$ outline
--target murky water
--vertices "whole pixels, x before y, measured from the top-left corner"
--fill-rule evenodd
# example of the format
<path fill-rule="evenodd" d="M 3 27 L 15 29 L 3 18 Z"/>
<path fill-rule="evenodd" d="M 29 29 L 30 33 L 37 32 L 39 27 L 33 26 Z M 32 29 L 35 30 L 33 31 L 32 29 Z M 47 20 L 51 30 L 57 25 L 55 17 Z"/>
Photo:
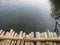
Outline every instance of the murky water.
<path fill-rule="evenodd" d="M 18 31 L 22 30 L 26 32 L 37 31 L 42 31 L 40 32 L 45 31 L 47 30 L 45 29 L 50 29 L 48 30 L 53 31 L 55 27 L 55 21 L 53 17 L 51 15 L 52 11 L 53 7 L 52 9 L 53 5 L 52 6 L 53 2 L 54 1 L 46 0 L 0 0 L 0 29 L 2 29 L 6 31 L 12 29 L 13 29 L 17 32 L 20 32 Z"/>

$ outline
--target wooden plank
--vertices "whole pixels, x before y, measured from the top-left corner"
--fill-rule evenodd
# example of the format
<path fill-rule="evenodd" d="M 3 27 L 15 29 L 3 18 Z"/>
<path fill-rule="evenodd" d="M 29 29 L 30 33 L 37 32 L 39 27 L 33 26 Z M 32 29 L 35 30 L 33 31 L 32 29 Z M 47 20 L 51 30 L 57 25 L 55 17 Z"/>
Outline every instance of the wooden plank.
<path fill-rule="evenodd" d="M 23 31 L 20 31 L 19 38 L 21 38 L 23 34 Z M 20 40 L 18 40 L 16 44 L 16 45 L 20 45 Z"/>
<path fill-rule="evenodd" d="M 40 32 L 36 32 L 36 38 L 40 38 Z M 35 45 L 41 45 L 41 42 L 39 41 L 35 43 L 37 44 Z"/>

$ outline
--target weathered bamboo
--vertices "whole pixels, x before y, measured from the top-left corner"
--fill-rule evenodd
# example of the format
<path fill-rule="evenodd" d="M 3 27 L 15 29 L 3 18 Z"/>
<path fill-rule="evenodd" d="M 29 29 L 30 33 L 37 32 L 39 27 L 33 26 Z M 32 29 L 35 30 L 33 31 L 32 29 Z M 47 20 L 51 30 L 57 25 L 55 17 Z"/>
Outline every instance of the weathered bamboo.
<path fill-rule="evenodd" d="M 53 33 L 53 37 L 57 37 L 57 35 L 54 31 Z M 53 45 L 57 45 L 56 42 L 53 42 Z"/>
<path fill-rule="evenodd" d="M 24 40 L 22 40 L 20 45 L 24 45 Z M 24 32 L 22 37 L 26 38 L 25 37 L 26 33 L 25 34 Z"/>
<path fill-rule="evenodd" d="M 47 36 L 47 32 L 44 32 L 44 38 L 45 38 L 49 37 Z M 46 40 L 45 45 L 47 45 L 48 42 Z"/>
<path fill-rule="evenodd" d="M 31 38 L 30 39 L 34 38 L 34 32 L 31 32 Z M 30 45 L 34 45 L 34 42 L 32 40 Z"/>
<path fill-rule="evenodd" d="M 13 37 L 15 33 L 15 31 L 10 31 L 9 33 L 8 31 L 7 37 L 10 36 L 8 37 Z M 11 41 L 12 40 L 6 40 L 6 45 L 9 45 Z M 10 34 L 11 32 L 11 36 Z"/>
<path fill-rule="evenodd" d="M 14 37 L 15 31 L 10 31 L 8 36 L 10 37 Z M 10 45 L 10 44 L 12 41 L 13 40 L 9 40 L 7 41 L 8 45 Z M 11 33 L 11 34 L 10 35 L 10 33 Z"/>
<path fill-rule="evenodd" d="M 3 45 L 5 45 L 7 42 L 7 40 L 4 40 L 2 44 Z M 7 37 L 8 33 L 7 31 L 4 37 Z"/>
<path fill-rule="evenodd" d="M 41 37 L 44 38 L 44 33 L 41 33 Z M 45 43 L 43 42 L 41 42 L 41 45 L 45 45 Z"/>
<path fill-rule="evenodd" d="M 21 38 L 23 34 L 23 30 L 22 32 L 21 30 L 18 36 L 20 38 Z M 20 45 L 20 40 L 18 38 L 16 45 Z"/>
<path fill-rule="evenodd" d="M 28 41 L 25 41 L 25 45 L 28 45 Z M 28 38 L 28 35 L 26 35 L 26 38 Z"/>
<path fill-rule="evenodd" d="M 31 45 L 31 41 L 28 41 L 28 45 Z M 31 38 L 31 33 L 29 33 L 29 37 L 27 38 Z"/>
<path fill-rule="evenodd" d="M 40 32 L 36 32 L 36 38 L 40 38 Z M 35 43 L 37 44 L 35 45 L 41 45 L 41 42 L 39 41 Z"/>
<path fill-rule="evenodd" d="M 36 45 L 57 45 L 56 42 L 56 41 L 60 41 L 60 37 L 57 37 L 57 34 L 54 32 L 48 32 L 50 31 L 46 32 L 42 32 L 44 33 L 37 32 L 35 33 L 36 37 L 34 37 L 34 32 L 32 32 L 26 35 L 26 33 L 22 31 L 21 30 L 20 34 L 14 33 L 16 32 L 12 30 L 14 29 L 10 30 L 10 32 L 6 32 L 5 34 L 5 31 L 0 30 L 0 38 L 1 42 L 0 40 L 0 45 L 34 45 L 34 42 L 36 42 Z"/>
<path fill-rule="evenodd" d="M 9 45 L 15 45 L 16 41 L 15 40 L 10 42 L 12 43 Z M 15 33 L 14 37 L 18 36 L 17 35 L 17 33 Z"/>
<path fill-rule="evenodd" d="M 19 40 L 30 41 L 60 41 L 60 37 L 56 37 L 48 38 L 29 38 L 17 37 L 6 37 L 2 36 L 1 38 L 0 36 L 0 40 Z"/>
<path fill-rule="evenodd" d="M 11 29 L 8 36 L 10 37 L 14 37 L 13 36 L 15 32 L 15 31 L 12 30 L 14 29 Z M 12 40 L 8 40 L 7 42 L 8 44 L 6 45 L 10 45 L 11 41 Z"/>
<path fill-rule="evenodd" d="M 48 34 L 48 38 L 52 38 L 53 36 L 52 32 L 47 31 L 49 32 L 46 34 Z M 53 45 L 51 40 L 50 43 L 49 41 L 47 45 Z"/>
<path fill-rule="evenodd" d="M 6 31 L 2 31 L 1 29 L 0 34 L 0 36 L 3 36 L 5 32 Z M 4 40 L 0 41 L 0 45 L 2 45 L 3 41 Z"/>
<path fill-rule="evenodd" d="M 1 34 L 3 30 L 0 30 L 0 36 Z"/>

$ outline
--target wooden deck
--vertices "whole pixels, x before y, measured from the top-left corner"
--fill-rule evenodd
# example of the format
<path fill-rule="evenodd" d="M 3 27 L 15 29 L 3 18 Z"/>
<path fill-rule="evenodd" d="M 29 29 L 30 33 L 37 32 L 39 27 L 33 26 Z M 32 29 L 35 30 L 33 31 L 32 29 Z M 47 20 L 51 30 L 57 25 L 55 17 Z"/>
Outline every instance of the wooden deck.
<path fill-rule="evenodd" d="M 9 32 L 6 32 L 2 30 L 0 30 L 0 45 L 57 45 L 56 42 L 59 41 L 60 41 L 60 37 L 57 37 L 57 34 L 54 32 L 46 31 L 48 32 L 40 32 L 42 33 L 38 32 L 32 32 L 28 34 L 26 32 L 20 31 L 20 33 L 18 35 L 15 31 L 14 32 L 12 28 Z"/>

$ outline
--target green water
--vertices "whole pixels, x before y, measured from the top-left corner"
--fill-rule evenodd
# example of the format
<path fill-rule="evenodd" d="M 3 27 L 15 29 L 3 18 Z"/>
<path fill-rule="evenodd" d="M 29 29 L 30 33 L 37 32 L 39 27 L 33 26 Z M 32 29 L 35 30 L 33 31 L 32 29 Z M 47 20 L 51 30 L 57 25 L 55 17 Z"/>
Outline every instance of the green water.
<path fill-rule="evenodd" d="M 56 1 L 52 0 L 53 1 L 49 0 L 0 0 L 0 29 L 2 29 L 6 31 L 8 30 L 9 32 L 10 29 L 14 29 L 16 32 L 20 32 L 18 31 L 22 30 L 26 32 L 28 32 L 35 31 L 33 32 L 38 31 L 43 32 L 44 31 L 48 31 L 45 29 L 49 29 L 50 31 L 54 31 L 55 27 L 55 20 L 51 15 L 52 13 L 53 15 L 55 11 L 60 9 L 57 7 L 60 7 L 59 5 L 60 3 L 57 3 L 60 1 L 54 0 Z M 56 5 L 53 5 L 54 4 Z M 53 9 L 53 10 L 52 11 L 52 9 Z"/>

